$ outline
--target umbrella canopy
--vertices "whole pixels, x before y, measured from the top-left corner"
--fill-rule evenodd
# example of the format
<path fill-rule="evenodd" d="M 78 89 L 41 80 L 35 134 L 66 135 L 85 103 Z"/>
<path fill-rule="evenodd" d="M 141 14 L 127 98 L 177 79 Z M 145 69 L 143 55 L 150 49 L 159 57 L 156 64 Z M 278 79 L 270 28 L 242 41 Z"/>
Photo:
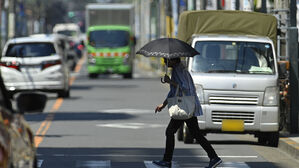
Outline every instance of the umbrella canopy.
<path fill-rule="evenodd" d="M 161 57 L 169 59 L 181 57 L 192 57 L 199 54 L 195 49 L 188 44 L 180 40 L 173 38 L 161 38 L 152 41 L 143 46 L 140 50 L 135 53 L 143 55 L 147 57 Z"/>

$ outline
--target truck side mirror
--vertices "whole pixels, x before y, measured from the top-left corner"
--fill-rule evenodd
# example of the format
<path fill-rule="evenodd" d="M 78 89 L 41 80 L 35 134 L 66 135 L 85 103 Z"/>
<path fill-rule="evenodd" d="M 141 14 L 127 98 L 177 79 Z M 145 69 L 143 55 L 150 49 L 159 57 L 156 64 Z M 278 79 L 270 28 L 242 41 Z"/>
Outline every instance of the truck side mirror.
<path fill-rule="evenodd" d="M 278 61 L 279 78 L 285 78 L 287 73 L 289 70 L 289 65 L 290 67 L 289 61 Z"/>
<path fill-rule="evenodd" d="M 16 99 L 17 108 L 18 110 L 21 114 L 26 113 L 42 112 L 43 111 L 47 101 L 47 97 L 45 94 L 33 92 L 23 92 L 18 95 Z"/>
<path fill-rule="evenodd" d="M 136 45 L 137 41 L 135 36 L 132 37 L 132 38 L 134 46 Z"/>

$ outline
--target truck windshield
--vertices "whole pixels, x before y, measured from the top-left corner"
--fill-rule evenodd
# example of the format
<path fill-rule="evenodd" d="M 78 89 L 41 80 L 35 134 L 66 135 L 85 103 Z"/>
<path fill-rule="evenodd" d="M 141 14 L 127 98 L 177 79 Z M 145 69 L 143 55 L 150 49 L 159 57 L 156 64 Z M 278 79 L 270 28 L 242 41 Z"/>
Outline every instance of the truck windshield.
<path fill-rule="evenodd" d="M 69 30 L 60 30 L 62 31 L 57 31 L 58 34 L 62 34 L 70 37 L 76 37 L 77 35 L 77 31 Z"/>
<path fill-rule="evenodd" d="M 196 55 L 191 63 L 193 72 L 216 73 L 234 73 L 257 74 L 272 74 L 275 72 L 274 63 L 273 53 L 272 49 L 271 44 L 267 43 L 249 42 L 219 41 L 211 41 L 207 42 L 196 42 L 195 49 L 200 52 L 200 55 Z"/>
<path fill-rule="evenodd" d="M 35 57 L 48 56 L 52 55 L 56 53 L 55 49 L 52 43 L 22 43 L 18 44 L 10 44 L 8 47 L 6 54 L 6 56 L 15 57 Z"/>
<path fill-rule="evenodd" d="M 129 32 L 120 30 L 97 30 L 99 31 L 94 31 L 90 32 L 89 37 L 89 44 L 94 47 L 101 48 L 106 47 L 111 48 L 127 46 L 129 43 L 130 35 L 129 37 Z"/>

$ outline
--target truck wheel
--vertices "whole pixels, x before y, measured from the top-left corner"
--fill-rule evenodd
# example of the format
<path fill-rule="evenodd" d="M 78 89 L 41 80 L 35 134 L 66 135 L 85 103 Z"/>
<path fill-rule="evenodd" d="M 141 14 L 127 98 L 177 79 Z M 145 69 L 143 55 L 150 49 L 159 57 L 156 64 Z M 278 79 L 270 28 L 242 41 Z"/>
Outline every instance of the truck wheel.
<path fill-rule="evenodd" d="M 266 145 L 267 141 L 267 137 L 264 135 L 260 134 L 259 136 L 258 134 L 258 143 L 261 145 Z"/>
<path fill-rule="evenodd" d="M 183 141 L 183 125 L 178 129 L 177 134 L 177 140 L 179 141 Z"/>
<path fill-rule="evenodd" d="M 271 132 L 269 133 L 268 134 L 268 145 L 272 147 L 278 147 L 279 139 L 279 132 Z"/>
<path fill-rule="evenodd" d="M 190 132 L 186 124 L 184 124 L 183 129 L 183 140 L 185 144 L 189 144 L 193 143 L 194 138 L 193 137 Z"/>
<path fill-rule="evenodd" d="M 88 75 L 90 79 L 94 79 L 98 77 L 98 74 L 92 73 L 91 73 Z"/>
<path fill-rule="evenodd" d="M 132 72 L 128 73 L 127 73 L 122 76 L 126 79 L 132 79 Z"/>
<path fill-rule="evenodd" d="M 71 97 L 70 96 L 70 89 L 66 90 L 58 91 L 58 97 L 65 98 Z"/>

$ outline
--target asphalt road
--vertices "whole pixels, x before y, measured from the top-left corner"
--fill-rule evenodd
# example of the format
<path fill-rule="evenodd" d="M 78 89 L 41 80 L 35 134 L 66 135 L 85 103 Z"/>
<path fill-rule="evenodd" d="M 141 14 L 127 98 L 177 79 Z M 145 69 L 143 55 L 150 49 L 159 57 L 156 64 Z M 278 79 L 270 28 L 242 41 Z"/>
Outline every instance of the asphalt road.
<path fill-rule="evenodd" d="M 37 148 L 39 167 L 46 168 L 136 168 L 154 167 L 150 164 L 150 160 L 157 160 L 162 158 L 164 150 L 165 140 L 164 132 L 169 120 L 166 109 L 158 114 L 154 114 L 154 110 L 157 105 L 163 101 L 168 91 L 168 87 L 161 84 L 158 76 L 148 75 L 145 72 L 137 67 L 134 74 L 135 78 L 131 80 L 123 79 L 119 76 L 115 75 L 110 76 L 105 75 L 93 80 L 89 79 L 84 65 L 79 73 L 73 73 L 74 81 L 71 87 L 71 97 L 67 99 L 57 99 L 56 94 L 48 94 L 49 101 L 44 112 L 40 114 L 27 114 L 26 118 L 36 135 L 35 139 Z M 257 144 L 257 139 L 250 135 L 207 134 L 207 137 L 211 142 L 217 153 L 225 162 L 219 167 L 257 168 L 293 168 L 298 167 L 299 162 L 284 153 L 277 148 L 267 147 L 261 146 Z M 207 166 L 209 160 L 204 150 L 197 144 L 186 144 L 176 141 L 176 147 L 174 157 L 174 167 L 191 168 Z"/>

